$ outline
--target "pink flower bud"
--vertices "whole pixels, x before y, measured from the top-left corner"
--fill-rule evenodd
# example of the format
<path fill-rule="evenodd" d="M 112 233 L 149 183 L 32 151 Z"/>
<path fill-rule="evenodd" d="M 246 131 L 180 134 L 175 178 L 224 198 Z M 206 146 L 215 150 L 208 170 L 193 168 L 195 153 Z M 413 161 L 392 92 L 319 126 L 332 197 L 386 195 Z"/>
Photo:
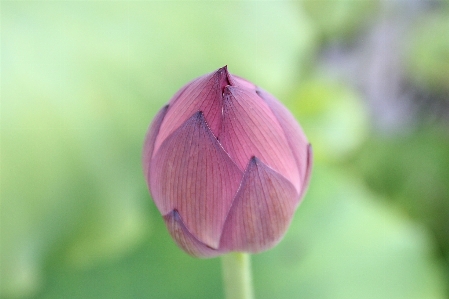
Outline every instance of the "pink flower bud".
<path fill-rule="evenodd" d="M 244 79 L 230 74 L 225 66 L 212 73 L 199 77 L 181 88 L 153 120 L 146 137 L 143 154 L 143 168 L 150 191 L 157 207 L 162 214 L 169 232 L 180 247 L 193 256 L 202 257 L 212 257 L 231 251 L 240 251 L 254 253 L 269 249 L 278 243 L 285 233 L 308 184 L 312 161 L 312 151 L 304 133 L 289 111 L 270 94 Z"/>

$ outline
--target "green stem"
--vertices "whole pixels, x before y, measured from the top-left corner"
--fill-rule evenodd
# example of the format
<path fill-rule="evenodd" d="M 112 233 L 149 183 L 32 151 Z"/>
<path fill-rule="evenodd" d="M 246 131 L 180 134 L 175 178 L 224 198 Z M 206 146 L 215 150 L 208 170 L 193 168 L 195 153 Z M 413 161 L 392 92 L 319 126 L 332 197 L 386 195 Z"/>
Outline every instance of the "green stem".
<path fill-rule="evenodd" d="M 250 255 L 246 253 L 233 252 L 222 256 L 222 268 L 224 284 L 225 294 L 226 299 L 253 299 L 254 297 L 253 293 L 251 272 L 250 261 Z"/>

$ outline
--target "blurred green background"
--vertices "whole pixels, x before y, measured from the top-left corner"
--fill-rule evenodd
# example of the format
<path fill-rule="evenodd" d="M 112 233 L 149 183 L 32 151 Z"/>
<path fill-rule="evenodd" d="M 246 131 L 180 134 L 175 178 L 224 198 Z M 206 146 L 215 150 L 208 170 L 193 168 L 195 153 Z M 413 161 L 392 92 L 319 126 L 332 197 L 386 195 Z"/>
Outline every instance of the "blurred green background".
<path fill-rule="evenodd" d="M 315 161 L 310 189 L 283 241 L 272 250 L 252 256 L 256 298 L 449 298 L 449 1 L 338 1 L 269 2 L 111 1 L 1 1 L 1 197 L 0 298 L 223 298 L 219 259 L 196 260 L 178 249 L 167 233 L 162 219 L 149 196 L 140 165 L 142 142 L 151 119 L 179 88 L 191 79 L 226 65 L 231 72 L 246 78 L 274 94 L 289 107 L 300 122 L 314 147 Z"/>

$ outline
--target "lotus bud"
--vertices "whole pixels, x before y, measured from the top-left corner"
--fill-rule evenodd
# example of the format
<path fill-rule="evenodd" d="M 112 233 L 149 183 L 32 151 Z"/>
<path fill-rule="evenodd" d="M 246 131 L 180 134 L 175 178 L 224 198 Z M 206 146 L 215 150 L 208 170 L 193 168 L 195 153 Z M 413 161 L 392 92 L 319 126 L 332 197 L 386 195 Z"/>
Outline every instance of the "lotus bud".
<path fill-rule="evenodd" d="M 154 119 L 146 135 L 143 154 L 143 167 L 149 190 L 158 209 L 162 214 L 169 232 L 179 246 L 192 256 L 201 257 L 212 257 L 232 251 L 255 253 L 269 249 L 278 243 L 285 233 L 307 187 L 311 171 L 312 159 L 311 147 L 301 128 L 292 115 L 276 98 L 247 80 L 230 74 L 226 66 L 211 73 L 197 78 L 180 89 Z"/>

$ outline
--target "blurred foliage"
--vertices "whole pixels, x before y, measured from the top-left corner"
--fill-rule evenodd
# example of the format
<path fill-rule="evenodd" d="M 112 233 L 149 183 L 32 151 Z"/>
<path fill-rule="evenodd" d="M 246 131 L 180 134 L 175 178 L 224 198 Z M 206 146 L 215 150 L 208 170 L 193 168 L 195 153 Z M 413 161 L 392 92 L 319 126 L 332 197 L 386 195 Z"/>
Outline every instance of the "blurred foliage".
<path fill-rule="evenodd" d="M 449 7 L 440 9 L 428 13 L 422 17 L 416 25 L 409 38 L 406 64 L 409 70 L 408 76 L 419 88 L 427 91 L 440 93 L 446 95 L 444 99 L 449 100 L 449 63 Z"/>
<path fill-rule="evenodd" d="M 298 2 L 313 22 L 318 34 L 320 40 L 324 42 L 335 41 L 344 39 L 348 40 L 353 38 L 354 34 L 359 34 L 362 29 L 372 20 L 378 10 L 379 4 L 377 0 L 367 1 L 350 1 L 328 0 L 315 1 L 313 0 L 307 0 Z"/>
<path fill-rule="evenodd" d="M 449 187 L 448 183 L 449 173 L 449 132 L 443 127 L 423 125 L 413 132 L 392 138 L 385 138 L 377 136 L 368 141 L 352 162 L 358 169 L 372 189 L 380 193 L 400 206 L 410 215 L 430 227 L 439 241 L 440 248 L 449 260 L 449 223 L 448 219 L 449 211 Z"/>
<path fill-rule="evenodd" d="M 443 285 L 441 269 L 424 258 L 433 252 L 431 241 L 422 227 L 407 220 L 406 216 L 375 198 L 351 172 L 335 167 L 324 166 L 316 162 L 309 192 L 301 206 L 285 239 L 276 249 L 254 258 L 255 276 L 257 295 L 261 298 L 443 298 Z M 283 278 L 273 280 L 273 276 Z"/>
<path fill-rule="evenodd" d="M 301 122 L 303 128 L 307 134 L 310 141 L 313 145 L 314 159 L 322 159 L 332 162 L 338 161 L 357 149 L 368 136 L 369 121 L 368 116 L 368 111 L 357 92 L 343 84 L 326 79 L 322 78 L 311 78 L 304 81 L 292 95 L 290 101 L 285 102 L 287 106 Z"/>
<path fill-rule="evenodd" d="M 447 129 L 441 125 L 397 138 L 374 135 L 369 129 L 369 113 L 361 94 L 350 85 L 309 73 L 325 40 L 352 38 L 376 16 L 378 1 L 307 1 L 299 3 L 275 2 L 55 2 L 21 2 L 3 1 L 1 13 L 1 106 L 0 298 L 222 298 L 219 259 L 199 260 L 189 257 L 175 246 L 148 195 L 140 166 L 141 148 L 146 129 L 153 116 L 181 85 L 198 76 L 227 64 L 231 72 L 247 78 L 284 99 L 312 141 L 316 157 L 310 190 L 299 210 L 285 239 L 274 250 L 254 256 L 254 275 L 257 298 L 444 298 L 447 275 L 436 250 L 437 245 L 448 255 L 448 143 Z M 425 23 L 409 38 L 416 41 L 410 52 L 411 78 L 425 78 L 444 87 L 444 55 L 435 58 L 434 51 L 443 53 L 448 40 L 426 37 L 426 30 L 443 30 L 439 26 Z"/>

